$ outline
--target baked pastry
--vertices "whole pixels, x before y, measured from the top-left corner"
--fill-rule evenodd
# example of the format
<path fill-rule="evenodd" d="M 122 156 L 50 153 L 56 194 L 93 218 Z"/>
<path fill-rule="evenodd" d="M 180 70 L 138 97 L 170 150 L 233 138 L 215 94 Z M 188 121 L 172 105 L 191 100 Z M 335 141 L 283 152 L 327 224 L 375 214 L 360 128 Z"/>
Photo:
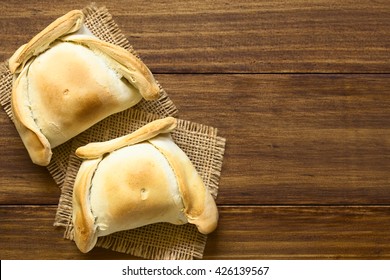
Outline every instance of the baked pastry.
<path fill-rule="evenodd" d="M 201 233 L 208 234 L 216 228 L 218 219 L 218 211 L 214 200 L 188 157 L 174 142 L 169 134 L 176 126 L 176 119 L 168 117 L 147 124 L 134 132 L 128 135 L 105 142 L 91 143 L 76 150 L 76 155 L 84 159 L 76 177 L 73 192 L 73 215 L 74 239 L 81 252 L 88 252 L 95 246 L 98 237 L 107 235 L 119 231 L 137 228 L 146 225 L 161 222 L 166 222 L 178 225 L 188 223 L 195 224 Z"/>
<path fill-rule="evenodd" d="M 132 53 L 116 45 L 102 41 L 92 35 L 83 24 L 84 16 L 80 10 L 74 10 L 57 19 L 27 43 L 19 48 L 9 60 L 9 67 L 14 76 L 11 100 L 12 109 L 15 125 L 34 163 L 45 166 L 49 164 L 53 148 L 60 145 L 110 115 L 124 110 L 135 105 L 143 98 L 153 100 L 159 97 L 160 88 L 149 69 Z"/>

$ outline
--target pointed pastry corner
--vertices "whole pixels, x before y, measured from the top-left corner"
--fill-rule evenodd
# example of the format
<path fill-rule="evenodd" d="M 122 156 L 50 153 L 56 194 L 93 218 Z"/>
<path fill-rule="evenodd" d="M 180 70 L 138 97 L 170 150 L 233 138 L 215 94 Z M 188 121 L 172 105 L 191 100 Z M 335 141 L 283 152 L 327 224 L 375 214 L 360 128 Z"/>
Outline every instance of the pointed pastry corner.
<path fill-rule="evenodd" d="M 179 190 L 182 200 L 184 208 L 182 210 L 188 222 L 195 225 L 201 233 L 208 234 L 216 229 L 218 221 L 218 211 L 215 200 L 199 174 L 189 158 L 172 140 L 165 141 L 169 139 L 160 137 L 149 140 L 164 156 L 168 161 L 171 167 L 175 172 Z M 174 118 L 164 120 L 166 121 L 173 120 Z"/>
<path fill-rule="evenodd" d="M 147 124 L 143 126 L 137 130 L 129 134 L 113 139 L 103 142 L 94 142 L 78 148 L 75 153 L 79 158 L 84 159 L 93 159 L 101 157 L 105 154 L 112 152 L 123 147 L 133 145 L 152 138 L 162 133 L 168 133 L 175 129 L 177 125 L 177 120 L 172 117 L 167 117 L 162 119 L 158 119 Z"/>
<path fill-rule="evenodd" d="M 97 144 L 102 142 L 97 142 L 93 143 L 90 143 L 86 145 L 80 147 L 76 149 L 75 153 L 77 157 L 78 157 L 81 159 L 95 159 L 101 157 L 101 153 L 99 149 L 98 150 L 99 146 L 95 147 L 96 143 Z"/>
<path fill-rule="evenodd" d="M 72 34 L 72 35 L 62 37 L 61 40 L 68 42 L 72 42 L 84 45 L 92 50 L 105 55 L 111 59 L 111 63 L 114 69 L 126 79 L 131 84 L 138 89 L 142 97 L 146 100 L 155 100 L 160 97 L 161 89 L 150 70 L 141 60 L 128 50 L 125 49 L 117 45 L 94 38 L 81 35 Z"/>
<path fill-rule="evenodd" d="M 160 88 L 156 81 L 154 81 L 154 78 L 151 78 L 151 81 L 148 87 L 147 86 L 145 90 L 141 90 L 140 88 L 140 92 L 144 99 L 149 101 L 156 100 L 160 97 Z"/>
<path fill-rule="evenodd" d="M 159 133 L 157 134 L 164 133 L 168 133 L 176 129 L 177 125 L 177 119 L 173 117 L 166 117 L 164 118 L 155 120 L 155 121 L 150 124 L 155 124 L 155 127 L 154 130 Z"/>
<path fill-rule="evenodd" d="M 16 51 L 10 58 L 8 62 L 8 66 L 11 73 L 14 74 L 15 74 L 17 69 L 18 69 L 21 64 L 22 63 L 18 61 L 20 56 L 24 49 L 27 44 L 23 44 L 25 45 L 20 46 Z"/>
<path fill-rule="evenodd" d="M 212 232 L 216 229 L 218 222 L 219 217 L 217 208 L 216 204 L 214 200 L 209 192 L 206 192 L 206 197 L 205 199 L 203 212 L 198 216 L 193 217 L 187 216 L 188 222 L 195 225 L 200 233 L 204 234 L 208 234 Z"/>
<path fill-rule="evenodd" d="M 78 248 L 82 253 L 86 253 L 93 249 L 97 241 L 97 237 L 96 232 L 97 231 L 93 230 L 85 225 L 85 220 L 84 220 L 78 216 L 81 215 L 76 213 L 76 217 L 73 221 L 74 229 L 74 240 Z"/>
<path fill-rule="evenodd" d="M 41 53 L 47 49 L 51 43 L 60 37 L 74 32 L 80 29 L 84 21 L 84 13 L 80 10 L 73 10 L 58 18 L 50 24 L 44 29 L 36 35 L 26 44 L 20 47 L 11 57 L 9 61 L 9 67 L 12 74 L 14 74 L 21 71 L 27 61 L 31 58 Z"/>
<path fill-rule="evenodd" d="M 73 206 L 72 220 L 74 228 L 74 241 L 81 252 L 85 253 L 91 250 L 95 245 L 97 241 L 97 230 L 95 224 L 95 219 L 91 211 L 89 194 L 92 178 L 95 171 L 100 160 L 91 160 L 87 161 L 84 161 L 79 170 L 75 182 L 73 192 Z"/>
<path fill-rule="evenodd" d="M 27 83 L 27 77 L 22 73 L 14 82 L 11 97 L 11 108 L 13 115 L 14 124 L 26 148 L 33 163 L 42 166 L 46 166 L 50 163 L 52 155 L 51 145 L 49 141 L 36 124 L 33 118 L 29 108 L 24 100 L 23 89 Z"/>

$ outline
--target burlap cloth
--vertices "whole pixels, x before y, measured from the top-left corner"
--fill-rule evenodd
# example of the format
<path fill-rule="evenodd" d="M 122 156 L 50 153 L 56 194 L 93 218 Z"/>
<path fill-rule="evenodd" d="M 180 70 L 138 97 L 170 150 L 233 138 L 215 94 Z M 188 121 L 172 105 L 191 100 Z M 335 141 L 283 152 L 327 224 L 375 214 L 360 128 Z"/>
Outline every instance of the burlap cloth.
<path fill-rule="evenodd" d="M 161 97 L 156 101 L 142 101 L 132 108 L 109 117 L 105 119 L 71 140 L 53 150 L 53 157 L 48 169 L 55 181 L 61 188 L 61 194 L 55 219 L 54 225 L 65 227 L 64 237 L 73 240 L 72 211 L 72 197 L 73 185 L 81 160 L 75 156 L 74 152 L 77 148 L 90 142 L 105 141 L 131 132 L 151 121 L 167 116 L 176 116 L 177 109 L 161 87 Z M 108 236 L 99 238 L 96 246 L 148 259 L 174 259 L 181 260 L 197 258 L 202 258 L 207 237 L 199 233 L 195 226 L 190 224 L 179 226 L 163 223 L 159 223 L 132 230 L 115 233 Z M 218 187 L 225 146 L 225 139 L 218 136 L 216 128 L 179 119 L 177 129 L 171 134 L 175 142 L 188 156 L 215 198 L 218 192 Z M 91 5 L 83 9 L 85 16 L 85 25 L 96 36 L 101 39 L 121 46 L 136 54 L 129 42 L 121 32 L 109 13 L 104 7 Z M 10 106 L 10 98 L 12 86 L 12 76 L 5 61 L 0 67 L 0 103 L 9 117 L 13 118 Z"/>
<path fill-rule="evenodd" d="M 85 15 L 85 25 L 94 35 L 100 39 L 120 46 L 128 50 L 141 59 L 119 28 L 108 11 L 103 7 L 98 7 L 93 4 L 84 8 L 83 11 Z M 51 162 L 47 168 L 58 185 L 62 185 L 67 168 L 71 145 L 71 141 L 69 141 L 53 149 L 53 154 Z M 177 115 L 177 109 L 164 90 L 160 85 L 160 96 L 158 100 L 152 101 L 147 101 L 143 99 L 135 106 L 132 108 L 135 108 L 160 115 L 162 117 Z M 12 88 L 12 75 L 8 67 L 8 61 L 4 61 L 0 66 L 0 103 L 12 121 L 11 101 L 10 99 Z"/>
<path fill-rule="evenodd" d="M 206 242 L 206 236 L 199 233 L 195 226 L 190 224 L 179 226 L 171 225 L 167 223 L 160 223 L 132 230 L 116 233 L 105 237 L 99 238 L 97 246 L 111 249 L 150 259 L 183 259 L 202 258 L 203 253 Z M 131 132 L 148 123 L 160 117 L 156 115 L 134 109 L 130 109 L 121 113 L 112 116 L 104 120 L 74 139 L 72 143 L 72 152 L 70 156 L 68 170 L 65 178 L 56 218 L 55 225 L 66 227 L 65 238 L 73 239 L 72 214 L 72 196 L 73 186 L 81 161 L 74 153 L 77 148 L 90 142 L 105 141 Z M 218 186 L 224 151 L 225 139 L 218 136 L 215 128 L 178 119 L 178 128 L 170 134 L 175 142 L 188 156 L 214 197 L 217 195 Z"/>

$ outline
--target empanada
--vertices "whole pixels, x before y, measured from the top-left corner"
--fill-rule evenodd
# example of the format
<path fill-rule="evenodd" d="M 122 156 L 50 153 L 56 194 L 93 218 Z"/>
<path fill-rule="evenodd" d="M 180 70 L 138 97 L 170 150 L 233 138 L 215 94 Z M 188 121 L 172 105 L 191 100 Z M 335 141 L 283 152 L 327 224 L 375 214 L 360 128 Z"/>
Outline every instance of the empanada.
<path fill-rule="evenodd" d="M 105 142 L 92 143 L 77 149 L 76 154 L 84 159 L 78 172 L 73 189 L 73 213 L 74 239 L 81 252 L 88 252 L 95 246 L 98 237 L 108 235 L 114 232 L 136 228 L 153 223 L 166 222 L 179 225 L 187 223 L 195 224 L 201 233 L 208 234 L 216 228 L 218 219 L 218 211 L 214 200 L 188 157 L 174 142 L 169 134 L 176 126 L 177 120 L 171 117 L 149 123 L 138 130 L 128 135 Z"/>
<path fill-rule="evenodd" d="M 159 97 L 160 88 L 149 69 L 134 55 L 130 52 L 113 44 L 101 41 L 88 32 L 83 23 L 84 16 L 81 11 L 75 10 L 59 18 L 38 34 L 28 43 L 20 47 L 9 60 L 9 68 L 14 75 L 11 102 L 15 125 L 34 163 L 45 166 L 49 164 L 53 148 L 67 141 L 108 116 L 133 106 L 143 98 L 151 100 Z"/>

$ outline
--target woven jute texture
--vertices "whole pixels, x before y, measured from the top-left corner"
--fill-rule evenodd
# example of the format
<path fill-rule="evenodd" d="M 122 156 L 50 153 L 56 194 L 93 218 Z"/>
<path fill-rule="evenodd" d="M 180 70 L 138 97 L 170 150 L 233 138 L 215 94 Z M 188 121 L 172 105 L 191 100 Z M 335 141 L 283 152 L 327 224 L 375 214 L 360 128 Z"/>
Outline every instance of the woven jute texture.
<path fill-rule="evenodd" d="M 199 233 L 195 226 L 190 224 L 179 226 L 163 223 L 159 223 L 132 230 L 115 233 L 98 239 L 97 246 L 149 259 L 185 259 L 202 258 L 206 242 L 206 236 Z M 91 142 L 104 141 L 130 133 L 144 125 L 161 117 L 157 115 L 134 109 L 130 109 L 112 116 L 104 120 L 75 138 L 72 145 L 68 168 L 63 186 L 56 216 L 55 225 L 65 227 L 65 238 L 73 240 L 72 211 L 72 194 L 74 181 L 82 161 L 73 153 L 77 148 Z M 216 199 L 225 146 L 225 139 L 217 135 L 217 129 L 188 121 L 178 119 L 178 126 L 171 134 L 174 141 L 188 156 L 213 196 Z"/>
<path fill-rule="evenodd" d="M 97 6 L 92 4 L 84 8 L 83 12 L 85 16 L 85 25 L 94 35 L 100 39 L 120 46 L 128 50 L 141 59 L 119 28 L 106 8 Z M 69 141 L 53 149 L 53 155 L 50 163 L 47 168 L 57 184 L 61 186 L 64 179 L 71 149 L 71 141 Z M 164 90 L 160 85 L 160 98 L 154 101 L 147 101 L 142 99 L 134 108 L 159 115 L 163 117 L 168 116 L 177 116 L 177 109 Z M 12 121 L 13 117 L 11 107 L 11 102 L 12 82 L 13 78 L 8 66 L 8 61 L 4 61 L 0 66 L 0 103 L 3 108 Z"/>
<path fill-rule="evenodd" d="M 76 148 L 91 142 L 104 141 L 127 134 L 156 119 L 168 116 L 177 116 L 177 109 L 161 86 L 161 97 L 156 101 L 147 101 L 143 100 L 134 107 L 106 118 L 78 136 L 53 150 L 53 157 L 48 169 L 55 181 L 62 189 L 54 224 L 65 228 L 64 237 L 73 240 L 72 209 L 72 197 L 73 185 L 81 160 L 74 155 Z M 202 258 L 207 237 L 199 233 L 194 225 L 189 224 L 178 226 L 165 223 L 159 223 L 132 230 L 119 232 L 98 239 L 97 247 L 101 247 L 148 259 L 175 259 L 182 260 L 187 259 Z M 201 176 L 205 184 L 210 190 L 215 198 L 218 192 L 218 187 L 225 146 L 225 139 L 217 135 L 217 129 L 212 127 L 184 120 L 178 119 L 178 127 L 171 134 L 176 143 L 188 156 Z M 127 49 L 139 57 L 105 8 L 91 5 L 83 9 L 85 16 L 85 25 L 94 35 L 101 39 L 118 45 Z M 12 88 L 12 76 L 7 66 L 7 61 L 0 65 L 0 103 L 10 118 L 13 119 L 11 108 L 10 99 Z"/>

